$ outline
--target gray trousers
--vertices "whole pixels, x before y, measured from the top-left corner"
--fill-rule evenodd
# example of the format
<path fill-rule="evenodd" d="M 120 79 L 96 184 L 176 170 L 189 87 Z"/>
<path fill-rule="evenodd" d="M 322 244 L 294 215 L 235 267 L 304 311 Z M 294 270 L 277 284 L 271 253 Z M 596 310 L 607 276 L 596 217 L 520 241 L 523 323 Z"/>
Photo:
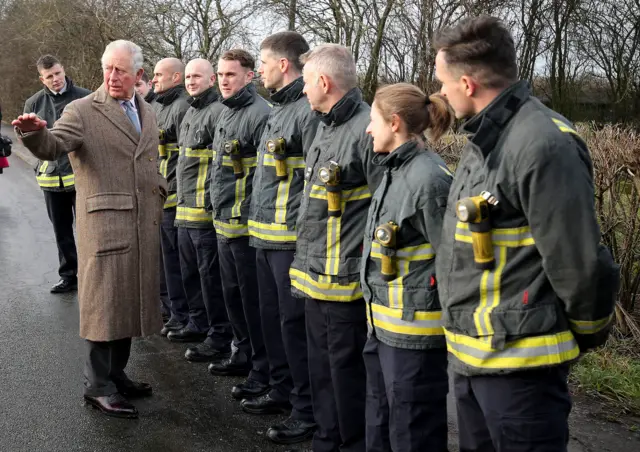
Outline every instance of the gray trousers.
<path fill-rule="evenodd" d="M 87 352 L 84 370 L 84 394 L 88 396 L 95 397 L 107 396 L 118 392 L 117 385 L 122 382 L 129 380 L 124 371 L 129 359 L 131 346 L 131 337 L 118 340 L 112 341 L 98 342 L 86 340 Z"/>

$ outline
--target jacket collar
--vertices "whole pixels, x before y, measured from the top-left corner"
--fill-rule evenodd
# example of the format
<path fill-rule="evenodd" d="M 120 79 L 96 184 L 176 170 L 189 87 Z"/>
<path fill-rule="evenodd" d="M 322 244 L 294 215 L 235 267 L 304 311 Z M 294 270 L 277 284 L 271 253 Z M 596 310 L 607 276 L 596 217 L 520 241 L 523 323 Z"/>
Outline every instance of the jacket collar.
<path fill-rule="evenodd" d="M 155 98 L 156 100 L 157 95 L 154 91 L 150 90 L 147 94 L 144 99 L 147 103 L 151 103 Z"/>
<path fill-rule="evenodd" d="M 285 104 L 297 101 L 299 99 L 303 96 L 303 92 L 304 84 L 302 77 L 300 77 L 281 89 L 271 94 L 271 100 L 278 104 Z"/>
<path fill-rule="evenodd" d="M 73 82 L 68 76 L 65 76 L 66 89 L 65 89 L 64 93 L 59 94 L 52 91 L 47 87 L 45 85 L 44 90 L 44 92 L 48 95 L 54 97 L 58 96 L 62 96 L 70 94 L 74 87 Z"/>
<path fill-rule="evenodd" d="M 191 107 L 198 109 L 204 108 L 214 102 L 218 99 L 218 95 L 214 87 L 210 87 L 198 96 L 189 98 L 188 101 Z"/>
<path fill-rule="evenodd" d="M 239 110 L 253 103 L 257 94 L 257 92 L 254 83 L 249 83 L 234 95 L 232 97 L 222 100 L 222 104 L 234 110 Z"/>
<path fill-rule="evenodd" d="M 504 91 L 486 107 L 479 113 L 462 125 L 462 132 L 470 135 L 470 141 L 480 149 L 485 158 L 495 146 L 502 130 L 505 126 L 531 95 L 529 83 L 525 81 L 518 81 Z"/>
<path fill-rule="evenodd" d="M 185 94 L 186 91 L 184 85 L 177 85 L 161 93 L 156 93 L 155 101 L 163 105 L 170 105 L 174 101 L 181 96 Z"/>
<path fill-rule="evenodd" d="M 329 112 L 325 114 L 317 112 L 320 120 L 327 125 L 331 125 L 338 126 L 348 121 L 352 117 L 360 103 L 362 102 L 362 94 L 358 88 L 354 88 L 347 92 L 342 99 L 335 104 Z"/>
<path fill-rule="evenodd" d="M 404 163 L 410 160 L 417 154 L 423 150 L 423 146 L 416 140 L 409 140 L 390 153 L 384 154 L 381 153 L 375 154 L 372 160 L 375 165 L 391 168 L 398 168 Z"/>

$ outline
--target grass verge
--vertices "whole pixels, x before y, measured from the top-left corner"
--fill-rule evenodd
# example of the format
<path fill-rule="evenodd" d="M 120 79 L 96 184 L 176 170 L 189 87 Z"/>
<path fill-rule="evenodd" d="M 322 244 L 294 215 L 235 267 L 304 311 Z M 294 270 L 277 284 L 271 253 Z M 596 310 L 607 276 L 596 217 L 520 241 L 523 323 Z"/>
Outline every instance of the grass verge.
<path fill-rule="evenodd" d="M 611 337 L 605 347 L 588 353 L 573 367 L 570 378 L 571 382 L 581 391 L 598 396 L 614 404 L 616 408 L 635 416 L 640 416 L 640 355 L 635 344 L 635 349 L 633 340 L 625 340 Z"/>

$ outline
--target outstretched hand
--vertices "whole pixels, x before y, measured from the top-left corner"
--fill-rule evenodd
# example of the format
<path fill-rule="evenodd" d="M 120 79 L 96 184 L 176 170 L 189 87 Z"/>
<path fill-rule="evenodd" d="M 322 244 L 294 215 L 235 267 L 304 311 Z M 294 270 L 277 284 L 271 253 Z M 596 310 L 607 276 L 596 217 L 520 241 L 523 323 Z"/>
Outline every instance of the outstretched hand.
<path fill-rule="evenodd" d="M 27 113 L 19 116 L 16 120 L 12 121 L 12 126 L 16 127 L 24 133 L 36 131 L 44 128 L 47 126 L 47 122 L 40 118 L 34 113 Z"/>

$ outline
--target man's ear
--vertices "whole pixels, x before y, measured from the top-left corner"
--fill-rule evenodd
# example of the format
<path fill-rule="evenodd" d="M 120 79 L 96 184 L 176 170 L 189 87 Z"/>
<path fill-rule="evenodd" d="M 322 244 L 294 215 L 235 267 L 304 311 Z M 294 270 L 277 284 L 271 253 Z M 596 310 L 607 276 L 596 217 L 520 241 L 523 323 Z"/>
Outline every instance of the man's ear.
<path fill-rule="evenodd" d="M 330 91 L 331 85 L 331 80 L 325 74 L 321 74 L 318 78 L 318 83 L 320 87 L 326 95 Z"/>
<path fill-rule="evenodd" d="M 464 84 L 463 85 L 464 91 L 467 97 L 473 97 L 476 92 L 478 88 L 478 85 L 474 78 L 466 75 L 463 75 L 460 79 L 460 83 Z"/>
<path fill-rule="evenodd" d="M 143 67 L 136 72 L 135 79 L 136 83 L 140 81 L 144 72 L 144 71 Z"/>

